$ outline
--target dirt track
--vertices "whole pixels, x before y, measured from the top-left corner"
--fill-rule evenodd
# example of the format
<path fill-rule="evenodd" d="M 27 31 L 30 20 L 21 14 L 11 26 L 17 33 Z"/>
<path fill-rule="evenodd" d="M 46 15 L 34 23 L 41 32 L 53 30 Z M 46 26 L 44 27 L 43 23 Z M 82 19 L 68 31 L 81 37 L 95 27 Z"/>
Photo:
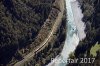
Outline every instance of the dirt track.
<path fill-rule="evenodd" d="M 16 63 L 14 66 L 23 66 L 23 64 L 35 55 L 35 53 L 40 51 L 42 47 L 42 50 L 44 46 L 45 47 L 52 38 L 53 34 L 56 32 L 60 25 L 61 24 L 64 11 L 65 7 L 64 9 L 64 0 L 59 0 L 60 10 L 61 10 L 58 15 L 57 19 L 55 21 L 54 27 L 53 25 L 51 32 L 48 34 L 47 40 L 46 38 L 45 41 L 41 44 L 40 45 L 37 49 L 34 50 L 24 57 L 24 59 Z"/>

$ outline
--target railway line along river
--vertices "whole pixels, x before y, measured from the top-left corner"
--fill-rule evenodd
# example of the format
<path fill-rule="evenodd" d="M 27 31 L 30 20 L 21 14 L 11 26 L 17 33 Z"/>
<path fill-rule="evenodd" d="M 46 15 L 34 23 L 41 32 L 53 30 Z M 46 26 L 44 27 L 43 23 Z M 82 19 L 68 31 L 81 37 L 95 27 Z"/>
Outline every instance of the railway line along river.
<path fill-rule="evenodd" d="M 59 57 L 58 55 L 55 59 L 51 60 L 53 61 L 46 66 L 66 66 L 68 62 L 66 62 L 68 59 L 70 53 L 74 51 L 79 43 L 79 41 L 82 41 L 86 36 L 85 31 L 84 33 L 85 27 L 84 21 L 83 23 L 82 21 L 83 15 L 81 10 L 79 6 L 79 4 L 77 0 L 65 0 L 66 4 L 67 18 L 67 26 L 66 24 L 67 28 L 67 32 L 66 30 L 67 37 L 62 51 Z"/>

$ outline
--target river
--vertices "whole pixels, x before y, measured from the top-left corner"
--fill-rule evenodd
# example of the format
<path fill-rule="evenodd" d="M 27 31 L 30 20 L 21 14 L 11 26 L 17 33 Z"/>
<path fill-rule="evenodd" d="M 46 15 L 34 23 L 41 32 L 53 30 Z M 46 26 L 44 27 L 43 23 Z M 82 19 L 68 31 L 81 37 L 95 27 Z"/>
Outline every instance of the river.
<path fill-rule="evenodd" d="M 78 1 L 74 0 L 64 0 L 66 1 L 66 5 L 67 17 L 67 26 L 66 24 L 67 28 L 67 32 L 66 30 L 67 37 L 65 41 L 65 43 L 62 51 L 60 56 L 57 56 L 55 59 L 51 60 L 53 61 L 46 66 L 66 66 L 67 64 L 67 60 L 69 56 L 70 53 L 74 51 L 79 43 L 79 41 L 82 41 L 86 36 L 85 31 L 84 33 L 85 27 L 85 25 L 82 21 L 83 15 L 81 9 L 80 9 Z M 64 61 L 66 62 L 63 62 Z"/>

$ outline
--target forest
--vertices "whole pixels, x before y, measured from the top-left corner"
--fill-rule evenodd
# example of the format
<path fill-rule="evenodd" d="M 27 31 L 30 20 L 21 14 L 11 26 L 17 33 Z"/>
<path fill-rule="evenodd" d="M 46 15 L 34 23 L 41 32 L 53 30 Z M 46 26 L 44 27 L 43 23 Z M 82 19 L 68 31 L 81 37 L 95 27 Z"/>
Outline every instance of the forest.
<path fill-rule="evenodd" d="M 95 59 L 94 63 L 87 63 L 79 64 L 81 63 L 72 64 L 68 64 L 68 66 L 74 66 L 72 65 L 79 66 L 100 66 L 100 1 L 98 0 L 78 0 L 81 6 L 82 12 L 84 16 L 82 20 L 83 20 L 86 25 L 86 29 L 85 30 L 86 34 L 86 38 L 84 40 L 80 41 L 80 42 L 76 49 L 70 56 L 70 58 L 95 58 Z"/>
<path fill-rule="evenodd" d="M 36 37 L 41 29 L 42 25 L 44 24 L 46 19 L 47 19 L 52 7 L 52 5 L 55 0 L 0 0 L 0 66 L 5 66 L 9 63 L 10 63 L 15 60 L 15 59 L 20 60 L 22 59 L 21 54 L 19 51 L 20 49 L 24 49 L 25 48 L 34 41 Z"/>

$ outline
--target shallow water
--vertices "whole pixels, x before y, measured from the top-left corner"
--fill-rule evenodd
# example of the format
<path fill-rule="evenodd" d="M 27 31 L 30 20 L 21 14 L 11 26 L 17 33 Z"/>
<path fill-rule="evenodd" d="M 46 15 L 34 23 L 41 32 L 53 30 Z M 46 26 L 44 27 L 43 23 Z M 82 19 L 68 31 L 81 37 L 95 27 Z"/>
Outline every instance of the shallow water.
<path fill-rule="evenodd" d="M 80 9 L 77 1 L 75 0 L 66 0 L 66 4 L 67 14 L 67 26 L 66 24 L 67 28 L 67 32 L 65 33 L 67 33 L 67 37 L 62 51 L 60 56 L 55 58 L 54 60 L 56 60 L 52 62 L 47 66 L 66 66 L 67 62 L 66 61 L 68 58 L 70 53 L 74 51 L 79 43 L 79 41 L 80 41 L 86 37 L 86 35 L 84 31 L 85 30 L 85 26 L 83 22 L 82 21 L 83 13 L 82 15 L 81 9 Z M 62 60 L 65 61 L 63 64 Z"/>

